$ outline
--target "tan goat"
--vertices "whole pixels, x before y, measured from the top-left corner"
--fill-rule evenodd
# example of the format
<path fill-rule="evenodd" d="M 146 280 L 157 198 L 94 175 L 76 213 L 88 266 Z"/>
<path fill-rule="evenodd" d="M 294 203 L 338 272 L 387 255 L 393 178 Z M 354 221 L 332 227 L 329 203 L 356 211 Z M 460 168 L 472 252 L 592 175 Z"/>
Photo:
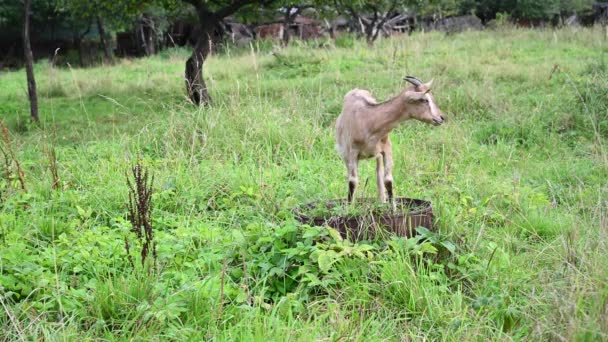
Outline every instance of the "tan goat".
<path fill-rule="evenodd" d="M 358 161 L 362 159 L 376 158 L 376 173 L 379 201 L 386 202 L 386 191 L 391 204 L 393 199 L 393 182 L 392 169 L 393 165 L 391 144 L 388 134 L 403 121 L 410 119 L 414 119 L 434 125 L 441 125 L 445 119 L 443 114 L 436 104 L 430 92 L 432 81 L 425 83 L 414 77 L 407 76 L 403 79 L 412 84 L 395 97 L 383 103 L 378 103 L 367 90 L 354 89 L 346 94 L 342 112 L 336 122 L 336 148 L 346 164 L 349 188 L 348 197 L 350 203 L 353 199 L 358 182 Z"/>

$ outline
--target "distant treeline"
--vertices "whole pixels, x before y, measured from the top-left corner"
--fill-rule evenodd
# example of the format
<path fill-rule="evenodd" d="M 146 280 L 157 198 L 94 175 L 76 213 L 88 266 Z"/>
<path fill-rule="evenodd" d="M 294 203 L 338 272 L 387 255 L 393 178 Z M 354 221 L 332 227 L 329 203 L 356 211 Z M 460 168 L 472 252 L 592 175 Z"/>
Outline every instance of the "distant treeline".
<path fill-rule="evenodd" d="M 449 17 L 471 15 L 478 17 L 484 25 L 497 18 L 526 26 L 579 24 L 592 24 L 608 16 L 608 1 L 578 0 L 338 0 L 291 1 L 287 0 L 264 1 L 248 0 L 239 1 L 223 0 L 212 1 L 200 0 L 31 0 L 31 39 L 35 58 L 50 58 L 59 50 L 59 55 L 72 63 L 84 65 L 94 63 L 93 59 L 111 59 L 115 55 L 150 55 L 167 46 L 196 43 L 202 20 L 196 3 L 211 11 L 230 7 L 232 3 L 244 3 L 240 10 L 214 21 L 215 27 L 207 31 L 211 39 L 218 40 L 231 34 L 232 38 L 255 38 L 257 33 L 278 37 L 287 43 L 290 36 L 313 37 L 324 34 L 333 38 L 336 29 L 360 33 L 371 45 L 378 36 L 399 32 L 440 27 L 439 21 Z M 22 0 L 0 1 L 0 68 L 20 65 L 22 46 L 21 35 L 24 17 Z M 261 24 L 268 26 L 256 31 Z"/>

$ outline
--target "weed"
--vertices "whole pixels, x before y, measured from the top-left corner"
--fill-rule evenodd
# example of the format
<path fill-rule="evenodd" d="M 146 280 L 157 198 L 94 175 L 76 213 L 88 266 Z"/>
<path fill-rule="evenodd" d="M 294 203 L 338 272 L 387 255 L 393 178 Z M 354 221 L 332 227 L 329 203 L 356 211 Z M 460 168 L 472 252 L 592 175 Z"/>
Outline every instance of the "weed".
<path fill-rule="evenodd" d="M 2 153 L 4 164 L 4 178 L 9 186 L 11 185 L 14 177 L 18 180 L 21 190 L 26 191 L 24 172 L 18 159 L 16 156 L 13 144 L 10 137 L 10 134 L 7 127 L 1 119 L 0 121 L 0 152 Z"/>
<path fill-rule="evenodd" d="M 146 260 L 150 251 L 152 255 L 154 269 L 156 267 L 157 257 L 156 243 L 154 240 L 154 231 L 152 223 L 152 200 L 154 177 L 149 180 L 148 171 L 141 163 L 140 161 L 131 168 L 132 180 L 127 173 L 126 180 L 129 192 L 129 200 L 127 204 L 128 210 L 128 218 L 132 227 L 131 232 L 135 233 L 136 236 L 141 245 L 141 250 L 140 255 L 142 268 L 146 266 Z M 131 265 L 134 266 L 133 260 L 130 251 L 130 245 L 127 237 L 125 237 L 125 248 Z"/>
<path fill-rule="evenodd" d="M 58 173 L 57 163 L 57 159 L 56 150 L 54 146 L 49 146 L 51 147 L 46 146 L 46 152 L 48 163 L 49 170 L 51 174 L 52 179 L 52 186 L 51 184 L 52 189 L 57 190 L 60 188 L 60 181 Z"/>

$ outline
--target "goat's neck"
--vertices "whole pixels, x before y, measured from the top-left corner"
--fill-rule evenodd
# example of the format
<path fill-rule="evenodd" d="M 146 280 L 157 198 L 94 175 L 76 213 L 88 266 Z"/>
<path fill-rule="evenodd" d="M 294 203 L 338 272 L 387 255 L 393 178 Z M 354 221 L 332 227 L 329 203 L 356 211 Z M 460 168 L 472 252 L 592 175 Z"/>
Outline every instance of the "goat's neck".
<path fill-rule="evenodd" d="M 371 119 L 370 131 L 376 134 L 383 135 L 387 134 L 401 122 L 409 119 L 409 115 L 407 115 L 405 97 L 400 94 L 395 97 L 387 101 L 376 106 L 375 110 L 373 112 Z"/>

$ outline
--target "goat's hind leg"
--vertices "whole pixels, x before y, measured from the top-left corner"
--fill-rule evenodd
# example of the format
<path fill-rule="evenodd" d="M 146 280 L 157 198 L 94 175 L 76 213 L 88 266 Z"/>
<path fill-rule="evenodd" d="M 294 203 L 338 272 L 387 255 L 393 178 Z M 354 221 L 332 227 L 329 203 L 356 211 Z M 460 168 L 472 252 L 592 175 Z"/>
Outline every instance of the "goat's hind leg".
<path fill-rule="evenodd" d="M 392 148 L 390 140 L 389 141 L 388 136 L 383 147 L 382 153 L 384 165 L 384 184 L 386 188 L 388 195 L 388 200 L 391 204 L 394 210 L 395 206 L 393 192 L 393 178 L 392 171 L 393 165 L 392 152 Z"/>
<path fill-rule="evenodd" d="M 352 203 L 354 199 L 354 194 L 358 184 L 358 162 L 357 155 L 350 154 L 348 158 L 345 162 L 347 168 L 349 189 L 348 194 L 348 203 Z"/>

